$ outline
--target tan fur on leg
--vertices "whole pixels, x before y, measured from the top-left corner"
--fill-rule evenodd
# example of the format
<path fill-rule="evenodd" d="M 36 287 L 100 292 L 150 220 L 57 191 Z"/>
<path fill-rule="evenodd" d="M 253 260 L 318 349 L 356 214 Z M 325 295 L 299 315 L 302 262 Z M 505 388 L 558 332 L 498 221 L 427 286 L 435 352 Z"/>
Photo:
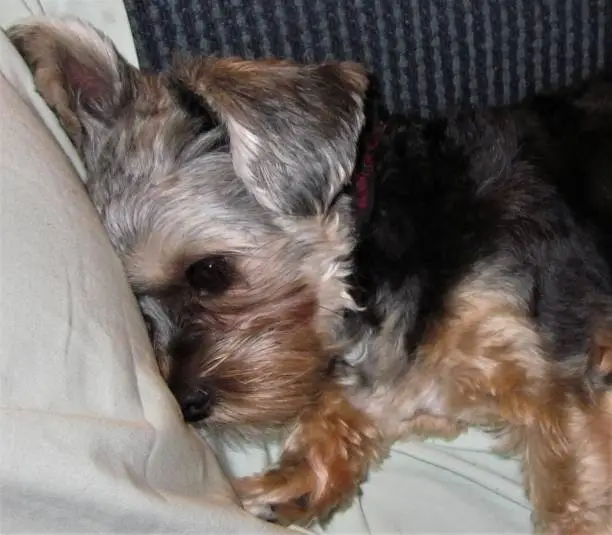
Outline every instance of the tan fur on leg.
<path fill-rule="evenodd" d="M 543 533 L 582 535 L 612 533 L 612 395 L 607 393 L 599 396 L 592 403 L 586 404 L 568 396 L 563 399 L 553 393 L 550 399 L 553 409 L 543 414 L 538 424 L 512 430 L 518 437 L 518 452 L 522 454 L 525 462 L 525 475 L 527 491 L 536 512 L 536 529 Z"/>
<path fill-rule="evenodd" d="M 236 482 L 236 489 L 247 509 L 256 509 L 262 505 L 274 504 L 276 515 L 284 522 L 308 521 L 314 518 L 324 518 L 336 508 L 354 496 L 372 464 L 379 460 L 384 452 L 377 429 L 368 418 L 350 405 L 340 390 L 333 389 L 322 393 L 317 402 L 303 412 L 295 428 L 285 443 L 280 461 L 277 467 L 261 475 L 241 479 Z"/>
<path fill-rule="evenodd" d="M 507 296 L 468 291 L 461 293 L 454 309 L 457 313 L 454 319 L 435 335 L 433 345 L 428 348 L 427 364 L 443 363 L 445 370 L 455 377 L 454 385 L 448 389 L 451 413 L 475 424 L 483 424 L 483 416 L 490 426 L 501 425 L 507 435 L 509 451 L 523 457 L 527 492 L 534 506 L 536 524 L 542 533 L 575 534 L 612 533 L 612 395 L 608 392 L 595 394 L 586 391 L 582 377 L 565 378 L 558 375 L 553 361 L 545 358 L 543 344 L 530 324 L 530 318 Z"/>
<path fill-rule="evenodd" d="M 453 429 L 454 421 L 498 432 L 503 440 L 501 450 L 523 458 L 526 489 L 533 503 L 536 522 L 541 533 L 576 534 L 612 533 L 612 518 L 610 507 L 612 500 L 612 394 L 589 392 L 582 376 L 570 377 L 560 375 L 554 361 L 545 355 L 545 345 L 534 327 L 526 306 L 514 294 L 488 290 L 485 275 L 460 287 L 448 304 L 448 314 L 443 322 L 431 329 L 410 370 L 391 388 L 388 383 L 362 396 L 358 390 L 351 400 L 377 423 L 387 439 L 405 439 L 411 436 L 436 435 Z"/>

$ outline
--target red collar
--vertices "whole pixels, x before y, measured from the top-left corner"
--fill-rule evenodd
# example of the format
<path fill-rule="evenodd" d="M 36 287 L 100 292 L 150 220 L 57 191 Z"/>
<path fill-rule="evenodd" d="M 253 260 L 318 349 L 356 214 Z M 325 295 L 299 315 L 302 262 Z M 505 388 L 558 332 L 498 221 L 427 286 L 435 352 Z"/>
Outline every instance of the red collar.
<path fill-rule="evenodd" d="M 360 150 L 360 157 L 353 173 L 351 180 L 354 200 L 354 208 L 358 226 L 362 225 L 369 220 L 373 208 L 374 198 L 374 172 L 376 161 L 376 155 L 382 135 L 385 129 L 384 123 L 380 123 L 372 132 Z"/>

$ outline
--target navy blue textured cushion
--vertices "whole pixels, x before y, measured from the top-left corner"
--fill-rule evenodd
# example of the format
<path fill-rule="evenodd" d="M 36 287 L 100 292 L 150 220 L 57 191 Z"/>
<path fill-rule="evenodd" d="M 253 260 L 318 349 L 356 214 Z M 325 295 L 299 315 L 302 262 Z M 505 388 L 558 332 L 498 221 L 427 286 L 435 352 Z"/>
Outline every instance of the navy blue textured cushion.
<path fill-rule="evenodd" d="M 364 62 L 380 79 L 383 96 L 392 110 L 415 110 L 423 114 L 444 110 L 456 104 L 498 104 L 515 102 L 526 94 L 570 84 L 595 72 L 612 59 L 610 0 L 197 0 L 125 0 L 142 66 L 157 69 L 167 66 L 175 49 L 193 54 L 239 55 L 248 57 L 279 56 L 300 60 L 351 59 Z"/>

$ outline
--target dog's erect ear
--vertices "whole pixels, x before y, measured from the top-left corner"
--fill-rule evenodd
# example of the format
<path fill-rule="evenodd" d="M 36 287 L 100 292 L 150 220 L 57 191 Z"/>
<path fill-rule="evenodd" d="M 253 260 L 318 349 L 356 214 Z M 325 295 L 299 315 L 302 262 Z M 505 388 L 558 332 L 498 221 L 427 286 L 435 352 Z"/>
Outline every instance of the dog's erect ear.
<path fill-rule="evenodd" d="M 37 89 L 44 99 L 54 110 L 75 145 L 80 149 L 83 129 L 94 126 L 107 126 L 117 118 L 125 104 L 133 98 L 134 84 L 137 71 L 121 58 L 110 40 L 87 23 L 74 19 L 38 18 L 8 29 L 8 36 L 32 70 Z"/>
<path fill-rule="evenodd" d="M 355 162 L 358 138 L 364 121 L 363 106 L 368 83 L 367 73 L 359 65 L 349 62 L 302 65 L 287 61 L 273 60 L 208 59 L 181 61 L 174 70 L 175 81 L 202 97 L 227 126 L 235 170 L 262 205 L 283 215 L 305 216 L 323 213 L 349 178 Z"/>

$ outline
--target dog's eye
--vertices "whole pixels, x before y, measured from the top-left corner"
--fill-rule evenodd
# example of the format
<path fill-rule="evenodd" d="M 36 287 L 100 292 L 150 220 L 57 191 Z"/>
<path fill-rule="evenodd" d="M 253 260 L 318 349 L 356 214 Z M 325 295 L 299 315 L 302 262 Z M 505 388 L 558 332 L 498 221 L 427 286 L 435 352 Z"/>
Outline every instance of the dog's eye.
<path fill-rule="evenodd" d="M 232 281 L 232 268 L 228 260 L 221 256 L 209 256 L 195 262 L 188 267 L 185 273 L 186 280 L 193 289 L 206 292 L 213 295 L 217 295 L 228 289 Z"/>

